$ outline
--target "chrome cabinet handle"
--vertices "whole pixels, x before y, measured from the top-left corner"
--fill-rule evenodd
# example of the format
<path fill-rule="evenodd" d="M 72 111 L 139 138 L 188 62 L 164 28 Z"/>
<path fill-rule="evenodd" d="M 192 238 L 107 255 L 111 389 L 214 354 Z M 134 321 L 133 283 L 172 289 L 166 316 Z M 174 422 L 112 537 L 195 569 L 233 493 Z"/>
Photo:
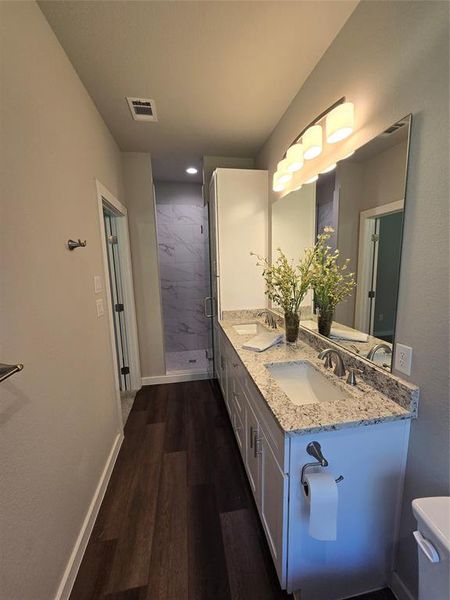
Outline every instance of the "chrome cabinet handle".
<path fill-rule="evenodd" d="M 210 318 L 214 317 L 213 302 L 213 298 L 210 296 L 204 298 L 204 314 L 206 318 Z M 211 301 L 211 311 L 209 314 L 207 307 L 208 301 Z"/>
<path fill-rule="evenodd" d="M 257 432 L 255 432 L 254 437 L 254 458 L 257 458 L 257 456 L 262 454 L 262 449 L 258 447 L 258 443 L 259 445 L 261 442 L 261 438 L 259 437 L 258 436 Z"/>
<path fill-rule="evenodd" d="M 1 382 L 5 380 L 14 374 L 22 370 L 23 370 L 23 364 L 12 365 L 1 363 L 0 364 L 0 382 Z"/>

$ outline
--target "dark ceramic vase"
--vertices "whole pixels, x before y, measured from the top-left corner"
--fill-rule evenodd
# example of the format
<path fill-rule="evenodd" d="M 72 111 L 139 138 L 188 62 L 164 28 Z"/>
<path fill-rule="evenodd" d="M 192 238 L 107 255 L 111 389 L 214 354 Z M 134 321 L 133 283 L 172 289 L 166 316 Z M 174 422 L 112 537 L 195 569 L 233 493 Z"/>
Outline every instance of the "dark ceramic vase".
<path fill-rule="evenodd" d="M 318 316 L 318 332 L 325 337 L 329 337 L 333 320 L 334 312 L 333 310 L 328 310 L 320 309 Z"/>
<path fill-rule="evenodd" d="M 284 314 L 286 338 L 286 342 L 291 343 L 295 343 L 297 340 L 299 329 L 299 314 L 290 312 Z"/>

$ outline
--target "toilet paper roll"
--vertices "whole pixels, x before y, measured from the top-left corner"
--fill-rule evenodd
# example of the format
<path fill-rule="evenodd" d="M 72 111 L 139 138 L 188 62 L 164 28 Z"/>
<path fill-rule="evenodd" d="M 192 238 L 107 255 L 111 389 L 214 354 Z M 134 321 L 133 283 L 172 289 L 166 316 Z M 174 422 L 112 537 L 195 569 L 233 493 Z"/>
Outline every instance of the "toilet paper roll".
<path fill-rule="evenodd" d="M 305 480 L 308 485 L 308 494 L 305 493 L 310 508 L 309 523 L 309 532 L 310 536 L 318 540 L 325 541 L 333 541 L 337 539 L 337 521 L 338 499 L 338 490 L 334 475 L 330 473 L 320 472 L 305 475 Z"/>

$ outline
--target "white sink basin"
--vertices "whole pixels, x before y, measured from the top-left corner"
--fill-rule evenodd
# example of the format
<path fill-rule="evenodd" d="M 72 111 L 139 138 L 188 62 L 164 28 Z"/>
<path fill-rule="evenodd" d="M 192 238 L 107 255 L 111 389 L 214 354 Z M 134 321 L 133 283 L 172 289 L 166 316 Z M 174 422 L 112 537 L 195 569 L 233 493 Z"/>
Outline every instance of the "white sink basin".
<path fill-rule="evenodd" d="M 259 333 L 267 331 L 265 328 L 258 323 L 245 323 L 247 324 L 232 325 L 233 329 L 240 335 L 255 335 Z"/>
<path fill-rule="evenodd" d="M 274 363 L 265 365 L 280 387 L 294 405 L 301 405 L 342 400 L 346 398 L 346 394 L 332 383 L 311 364 L 305 361 L 297 361 L 299 362 L 279 363 Z"/>

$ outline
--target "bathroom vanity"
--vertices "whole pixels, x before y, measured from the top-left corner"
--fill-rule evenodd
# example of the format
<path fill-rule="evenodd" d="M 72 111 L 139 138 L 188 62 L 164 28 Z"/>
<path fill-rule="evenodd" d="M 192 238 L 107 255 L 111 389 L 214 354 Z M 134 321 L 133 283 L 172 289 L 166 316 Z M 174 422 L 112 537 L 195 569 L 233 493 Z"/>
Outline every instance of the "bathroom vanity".
<path fill-rule="evenodd" d="M 338 600 L 385 587 L 391 580 L 411 419 L 417 415 L 418 388 L 391 373 L 395 356 L 395 331 L 411 116 L 407 116 L 312 179 L 296 186 L 295 178 L 268 202 L 262 183 L 266 172 L 218 169 L 212 179 L 209 199 L 212 293 L 210 314 L 213 320 L 215 369 L 282 588 L 295 593 L 297 600 Z M 283 326 L 281 307 L 252 310 L 266 304 L 264 281 L 254 253 L 275 265 L 279 250 L 295 266 L 307 248 L 313 247 L 323 232 L 329 233 L 329 249 L 347 264 L 356 285 L 333 309 L 331 328 L 325 337 L 318 333 L 319 296 L 308 289 L 299 308 L 300 332 L 296 345 L 281 342 L 260 353 L 245 347 L 262 348 L 270 334 L 265 333 L 263 315 Z M 327 481 L 327 491 L 333 498 L 322 511 L 330 529 L 320 538 L 309 520 L 320 514 L 315 486 L 318 480 Z M 339 354 L 347 371 L 352 371 L 357 385 L 346 383 L 347 377 L 326 368 L 317 355 L 328 348 Z M 320 460 L 313 460 L 308 449 L 321 447 Z M 269 226 L 271 247 L 267 246 Z"/>
<path fill-rule="evenodd" d="M 241 348 L 254 334 L 251 327 L 264 328 L 257 311 L 231 311 L 215 326 L 219 352 L 216 361 L 217 375 L 281 586 L 289 592 L 301 590 L 301 600 L 336 600 L 383 587 L 389 583 L 398 524 L 410 424 L 417 411 L 418 389 L 367 362 L 356 386 L 351 386 L 325 368 L 317 356 L 320 349 L 333 346 L 304 331 L 296 345 L 289 346 L 282 342 L 260 354 Z M 301 481 L 302 466 L 313 461 L 306 449 L 310 441 L 318 441 L 329 467 L 313 467 L 310 471 L 332 472 L 336 478 L 343 478 L 338 484 L 337 536 L 335 541 L 320 541 L 309 536 L 309 502 Z M 356 359 L 341 349 L 346 366 L 351 366 Z M 288 386 L 295 377 L 304 382 L 305 388 Z"/>

